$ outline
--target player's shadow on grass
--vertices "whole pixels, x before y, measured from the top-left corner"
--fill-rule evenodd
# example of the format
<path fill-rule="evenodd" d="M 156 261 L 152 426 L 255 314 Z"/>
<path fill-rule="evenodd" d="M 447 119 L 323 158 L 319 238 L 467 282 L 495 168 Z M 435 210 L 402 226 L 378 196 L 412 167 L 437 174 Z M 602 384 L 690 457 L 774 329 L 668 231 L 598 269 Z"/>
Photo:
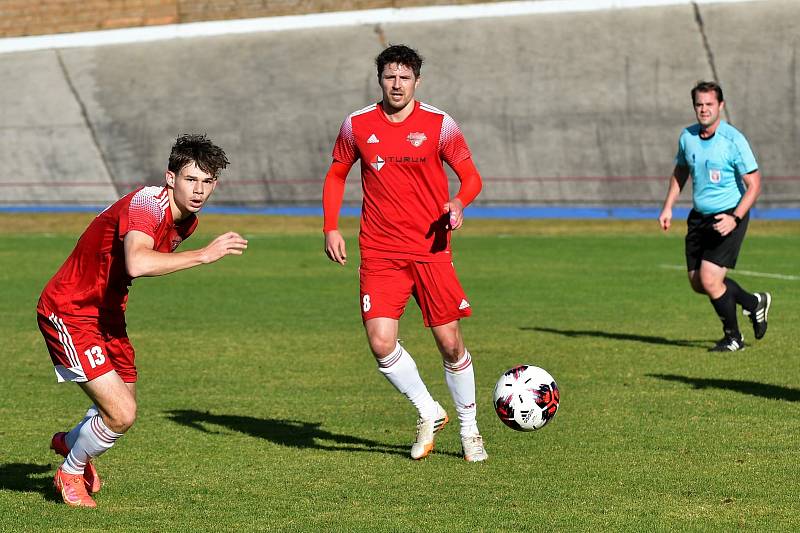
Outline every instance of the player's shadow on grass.
<path fill-rule="evenodd" d="M 707 347 L 713 340 L 691 339 L 670 339 L 659 336 L 619 333 L 591 330 L 566 330 L 553 328 L 537 327 L 521 327 L 520 330 L 533 331 L 538 331 L 546 333 L 552 333 L 574 338 L 581 337 L 593 337 L 639 342 L 651 344 L 698 348 L 696 347 Z"/>
<path fill-rule="evenodd" d="M 794 402 L 800 401 L 800 390 L 792 388 L 744 380 L 713 379 L 703 378 L 693 378 L 684 376 L 669 374 L 647 374 L 647 376 L 669 381 L 674 381 L 687 384 L 696 389 L 704 389 L 711 388 L 729 390 L 741 393 L 764 398 Z"/>
<path fill-rule="evenodd" d="M 60 501 L 53 486 L 53 479 L 54 469 L 49 464 L 45 465 L 30 463 L 9 463 L 5 464 L 0 464 L 0 490 L 7 490 L 21 492 L 40 492 L 46 500 L 53 501 Z"/>
<path fill-rule="evenodd" d="M 174 410 L 167 413 L 168 418 L 177 423 L 205 433 L 220 433 L 209 429 L 208 425 L 222 426 L 231 430 L 268 440 L 279 445 L 296 448 L 308 448 L 332 451 L 343 451 L 385 453 L 407 456 L 410 447 L 389 444 L 344 434 L 332 433 L 322 428 L 320 423 L 314 423 L 292 420 L 266 419 L 237 415 L 215 414 L 193 410 Z M 456 455 L 451 453 L 438 451 L 438 455 Z"/>

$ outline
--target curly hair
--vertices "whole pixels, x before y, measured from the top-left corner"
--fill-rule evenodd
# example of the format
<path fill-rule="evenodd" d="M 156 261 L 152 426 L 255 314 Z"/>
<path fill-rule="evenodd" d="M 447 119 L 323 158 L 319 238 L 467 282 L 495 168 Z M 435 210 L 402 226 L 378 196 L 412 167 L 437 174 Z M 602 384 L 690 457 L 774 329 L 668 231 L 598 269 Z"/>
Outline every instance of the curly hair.
<path fill-rule="evenodd" d="M 417 51 L 405 45 L 390 45 L 379 54 L 375 60 L 378 76 L 380 77 L 386 65 L 394 63 L 405 66 L 411 69 L 416 77 L 419 78 L 421 73 L 421 68 L 424 60 Z"/>
<path fill-rule="evenodd" d="M 171 151 L 168 166 L 168 170 L 176 174 L 188 164 L 194 163 L 204 172 L 217 179 L 220 171 L 228 166 L 229 162 L 223 149 L 217 146 L 203 134 L 184 134 L 178 137 Z"/>

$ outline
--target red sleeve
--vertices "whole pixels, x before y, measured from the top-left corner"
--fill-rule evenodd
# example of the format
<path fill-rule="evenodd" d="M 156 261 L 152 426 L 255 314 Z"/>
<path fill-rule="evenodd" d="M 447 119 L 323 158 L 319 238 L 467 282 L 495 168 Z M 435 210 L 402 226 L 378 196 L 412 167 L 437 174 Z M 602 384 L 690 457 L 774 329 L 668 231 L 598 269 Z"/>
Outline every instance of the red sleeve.
<path fill-rule="evenodd" d="M 353 163 L 348 164 L 338 161 L 333 161 L 325 178 L 322 199 L 324 218 L 323 232 L 338 229 L 338 219 L 344 195 L 346 178 Z"/>
<path fill-rule="evenodd" d="M 343 163 L 351 165 L 359 158 L 358 150 L 353 132 L 351 116 L 348 116 L 342 124 L 334 146 L 332 155 L 334 160 Z"/>
<path fill-rule="evenodd" d="M 144 188 L 133 196 L 128 207 L 127 220 L 127 227 L 125 233 L 134 230 L 142 232 L 150 236 L 155 239 L 156 231 L 164 216 L 164 209 L 161 201 L 148 190 L 150 188 Z"/>
<path fill-rule="evenodd" d="M 456 173 L 461 184 L 458 194 L 456 196 L 462 203 L 464 207 L 470 204 L 478 195 L 482 188 L 482 180 L 480 175 L 471 158 L 458 162 L 453 168 Z"/>

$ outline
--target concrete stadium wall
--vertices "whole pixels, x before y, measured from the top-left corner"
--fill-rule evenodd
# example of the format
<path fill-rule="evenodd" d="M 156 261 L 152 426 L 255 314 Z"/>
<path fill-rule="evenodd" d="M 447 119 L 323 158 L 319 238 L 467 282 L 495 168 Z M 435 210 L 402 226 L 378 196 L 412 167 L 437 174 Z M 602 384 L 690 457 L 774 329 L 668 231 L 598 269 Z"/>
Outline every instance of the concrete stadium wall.
<path fill-rule="evenodd" d="M 215 195 L 215 204 L 318 204 L 333 142 L 344 116 L 380 98 L 372 60 L 386 42 L 411 44 L 426 57 L 419 98 L 450 113 L 461 125 L 486 184 L 478 204 L 596 204 L 659 205 L 663 198 L 680 130 L 694 120 L 689 91 L 697 80 L 718 77 L 724 87 L 730 121 L 748 136 L 766 179 L 760 207 L 800 207 L 800 112 L 800 86 L 797 68 L 799 1 L 776 1 L 673 6 L 425 23 L 379 25 L 182 39 L 137 44 L 0 54 L 0 204 L 106 203 L 139 184 L 161 182 L 171 142 L 183 132 L 204 132 L 227 151 L 232 162 Z M 350 204 L 360 201 L 360 185 L 353 169 L 345 198 Z"/>

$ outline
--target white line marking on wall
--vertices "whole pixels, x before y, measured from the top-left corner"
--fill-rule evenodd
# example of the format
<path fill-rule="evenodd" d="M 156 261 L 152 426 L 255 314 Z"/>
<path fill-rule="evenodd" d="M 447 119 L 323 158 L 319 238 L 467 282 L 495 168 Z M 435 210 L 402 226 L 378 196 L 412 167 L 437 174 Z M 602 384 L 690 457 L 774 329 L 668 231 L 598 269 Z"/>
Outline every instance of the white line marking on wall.
<path fill-rule="evenodd" d="M 765 0 L 542 0 L 538 1 L 515 1 L 479 4 L 402 8 L 389 8 L 355 11 L 332 12 L 301 15 L 187 23 L 35 36 L 16 37 L 0 39 L 0 54 L 13 52 L 122 44 L 184 38 L 263 32 L 364 25 L 389 24 L 504 17 L 541 14 L 598 11 L 602 10 L 701 4 L 757 2 Z"/>

